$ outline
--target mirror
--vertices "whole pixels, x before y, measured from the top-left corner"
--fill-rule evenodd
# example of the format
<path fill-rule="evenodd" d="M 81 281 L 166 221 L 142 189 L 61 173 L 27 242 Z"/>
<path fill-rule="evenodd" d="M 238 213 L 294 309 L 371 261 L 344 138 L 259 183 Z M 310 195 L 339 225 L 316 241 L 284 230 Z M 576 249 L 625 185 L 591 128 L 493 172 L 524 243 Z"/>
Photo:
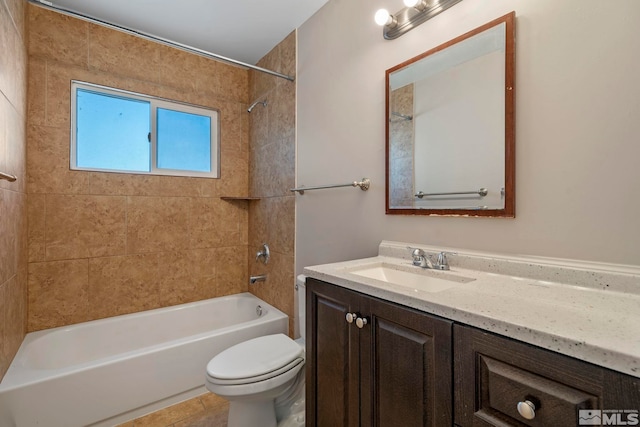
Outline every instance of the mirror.
<path fill-rule="evenodd" d="M 386 214 L 392 214 L 515 217 L 515 136 L 514 101 L 515 36 L 514 31 L 515 12 L 506 15 L 386 71 Z"/>

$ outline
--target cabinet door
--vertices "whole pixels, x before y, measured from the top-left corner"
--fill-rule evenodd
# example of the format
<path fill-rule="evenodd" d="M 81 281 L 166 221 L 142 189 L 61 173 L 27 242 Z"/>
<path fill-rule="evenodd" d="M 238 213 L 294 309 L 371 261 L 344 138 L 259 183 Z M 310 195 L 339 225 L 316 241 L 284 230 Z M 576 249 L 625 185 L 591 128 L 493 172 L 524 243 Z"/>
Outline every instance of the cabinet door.
<path fill-rule="evenodd" d="M 465 326 L 454 325 L 454 352 L 455 422 L 463 427 L 478 426 L 529 426 L 533 427 L 558 426 L 575 426 L 588 423 L 594 416 L 607 417 L 628 417 L 624 412 L 612 414 L 611 410 L 636 410 L 640 399 L 640 379 L 621 374 L 584 362 L 523 343 Z M 535 411 L 529 411 L 518 411 L 518 405 L 521 401 Z M 628 425 L 613 422 L 608 425 Z"/>
<path fill-rule="evenodd" d="M 360 426 L 359 413 L 359 357 L 358 330 L 353 323 L 348 323 L 345 318 L 347 313 L 359 312 L 360 295 L 354 292 L 307 277 L 306 284 L 307 288 L 306 305 L 307 314 L 306 333 L 306 425 L 314 427 L 356 427 Z"/>
<path fill-rule="evenodd" d="M 361 329 L 360 343 L 361 349 L 361 426 L 381 427 L 439 427 L 452 425 L 452 347 L 451 342 L 452 322 L 401 306 L 371 298 L 363 297 L 368 307 L 362 310 L 367 315 L 367 325 Z"/>

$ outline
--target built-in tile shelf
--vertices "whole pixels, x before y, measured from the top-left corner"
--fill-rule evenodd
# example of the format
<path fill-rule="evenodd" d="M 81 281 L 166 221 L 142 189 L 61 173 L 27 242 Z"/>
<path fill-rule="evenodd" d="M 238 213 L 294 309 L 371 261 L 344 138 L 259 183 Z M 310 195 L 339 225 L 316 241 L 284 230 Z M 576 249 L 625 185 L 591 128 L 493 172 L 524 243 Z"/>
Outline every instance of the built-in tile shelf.
<path fill-rule="evenodd" d="M 241 200 L 248 201 L 258 201 L 262 199 L 259 197 L 248 197 L 250 196 L 245 197 L 227 196 L 221 196 L 220 198 L 221 200 L 232 201 L 243 201 Z"/>

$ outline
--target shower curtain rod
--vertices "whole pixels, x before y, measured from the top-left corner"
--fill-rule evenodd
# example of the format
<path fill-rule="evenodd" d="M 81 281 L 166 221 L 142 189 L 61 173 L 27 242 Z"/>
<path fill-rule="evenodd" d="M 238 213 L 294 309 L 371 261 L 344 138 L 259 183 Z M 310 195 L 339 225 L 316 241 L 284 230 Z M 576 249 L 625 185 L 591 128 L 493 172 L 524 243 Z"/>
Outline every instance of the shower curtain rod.
<path fill-rule="evenodd" d="M 218 60 L 240 66 L 288 80 L 293 82 L 296 78 L 284 74 L 229 58 L 163 38 L 127 28 L 100 20 L 59 6 L 56 6 L 51 2 L 44 0 L 28 0 L 29 2 L 44 8 L 56 11 L 63 14 L 77 18 L 119 31 L 140 37 L 191 53 L 205 57 Z"/>

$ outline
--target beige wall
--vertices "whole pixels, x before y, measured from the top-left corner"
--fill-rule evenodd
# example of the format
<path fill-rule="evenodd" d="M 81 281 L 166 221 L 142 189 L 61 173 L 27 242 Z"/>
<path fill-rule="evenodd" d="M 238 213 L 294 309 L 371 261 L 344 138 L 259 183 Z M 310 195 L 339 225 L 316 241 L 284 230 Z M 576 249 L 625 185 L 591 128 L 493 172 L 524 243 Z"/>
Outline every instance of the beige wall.
<path fill-rule="evenodd" d="M 0 0 L 0 171 L 17 176 L 17 181 L 11 183 L 0 179 L 0 380 L 5 373 L 24 336 L 26 327 L 27 269 L 27 233 L 26 212 L 27 206 L 26 183 L 26 142 L 25 138 L 26 70 L 27 58 L 25 46 L 25 3 L 21 0 Z"/>
<path fill-rule="evenodd" d="M 296 260 L 297 270 L 308 265 L 375 255 L 381 239 L 404 241 L 488 251 L 640 265 L 640 225 L 640 175 L 638 165 L 640 157 L 640 102 L 640 55 L 640 1 L 617 0 L 614 7 L 603 8 L 596 0 L 491 0 L 465 0 L 394 41 L 386 41 L 371 17 L 380 6 L 395 12 L 402 8 L 402 1 L 331 0 L 298 30 L 297 131 L 297 183 L 309 185 L 351 181 L 366 176 L 373 180 L 369 192 L 347 189 L 310 193 L 297 199 Z M 384 214 L 384 70 L 505 14 L 516 11 L 516 219 L 390 216 Z"/>
<path fill-rule="evenodd" d="M 248 99 L 248 71 L 187 53 L 30 5 L 28 9 L 29 41 L 28 128 L 28 213 L 29 229 L 28 330 L 36 330 L 239 292 L 247 289 L 248 208 L 246 204 L 223 201 L 219 196 L 246 196 L 248 192 L 248 118 L 245 110 Z M 70 83 L 72 79 L 94 83 L 219 109 L 221 113 L 221 179 L 210 179 L 101 173 L 69 170 L 69 131 Z"/>
<path fill-rule="evenodd" d="M 267 106 L 257 105 L 249 115 L 250 131 L 250 192 L 252 196 L 261 197 L 259 201 L 250 201 L 249 230 L 249 270 L 251 275 L 266 274 L 268 280 L 250 286 L 250 291 L 290 316 L 290 333 L 293 334 L 294 305 L 294 268 L 295 196 L 288 190 L 294 187 L 295 175 L 295 83 L 251 70 L 249 90 L 251 101 L 267 99 Z M 294 31 L 256 64 L 294 77 L 296 68 L 296 33 Z M 267 243 L 271 251 L 271 259 L 267 265 L 254 261 L 256 253 L 263 243 Z"/>

